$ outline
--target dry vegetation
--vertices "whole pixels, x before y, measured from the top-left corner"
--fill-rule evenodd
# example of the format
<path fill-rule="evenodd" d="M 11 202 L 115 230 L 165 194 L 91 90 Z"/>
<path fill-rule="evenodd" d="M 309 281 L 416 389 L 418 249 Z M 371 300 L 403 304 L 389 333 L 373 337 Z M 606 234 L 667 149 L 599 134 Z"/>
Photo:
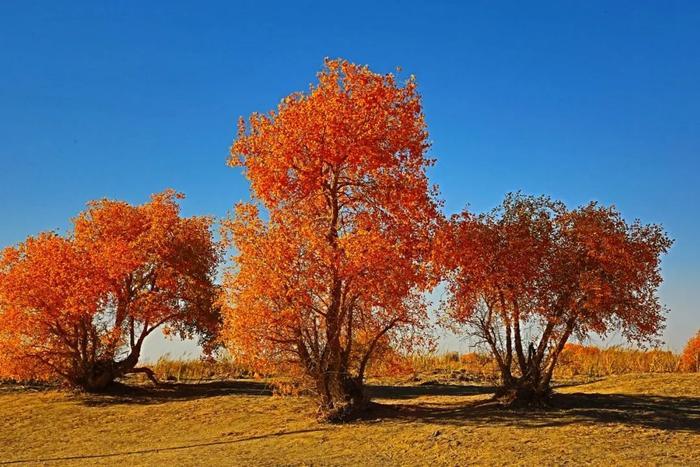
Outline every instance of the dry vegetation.
<path fill-rule="evenodd" d="M 377 403 L 364 420 L 342 425 L 320 424 L 314 421 L 315 404 L 308 398 L 273 396 L 264 382 L 247 380 L 168 385 L 157 389 L 146 387 L 127 388 L 108 396 L 92 396 L 50 390 L 7 387 L 0 389 L 0 459 L 5 463 L 65 465 L 135 465 L 174 464 L 243 465 L 410 464 L 414 465 L 478 463 L 511 464 L 513 458 L 524 464 L 546 463 L 699 465 L 700 461 L 700 374 L 648 374 L 609 377 L 597 382 L 558 388 L 555 409 L 523 412 L 499 409 L 484 403 L 491 389 L 488 385 L 468 384 L 436 385 L 371 385 L 370 391 Z"/>
<path fill-rule="evenodd" d="M 593 346 L 586 346 L 568 343 L 561 355 L 555 373 L 555 379 L 564 380 L 581 380 L 634 373 L 674 373 L 684 370 L 680 356 L 668 350 L 655 349 L 646 351 L 615 346 L 603 349 Z M 433 375 L 440 380 L 448 380 L 477 381 L 481 380 L 496 381 L 499 375 L 497 364 L 489 354 L 449 352 L 441 355 L 417 355 L 409 358 L 408 365 L 418 377 L 422 375 Z"/>
<path fill-rule="evenodd" d="M 238 379 L 252 377 L 256 375 L 248 369 L 234 363 L 229 357 L 225 356 L 215 360 L 187 359 L 173 359 L 167 356 L 158 359 L 151 367 L 158 379 L 163 381 L 178 382 L 198 382 L 214 380 L 221 380 Z"/>
<path fill-rule="evenodd" d="M 607 376 L 635 373 L 673 373 L 685 371 L 695 371 L 695 367 L 687 368 L 682 365 L 681 356 L 670 351 L 657 349 L 645 351 L 614 346 L 607 348 L 569 344 L 562 353 L 555 375 L 557 379 L 567 381 L 592 379 Z M 489 354 L 473 352 L 461 354 L 457 352 L 448 352 L 441 354 L 417 354 L 402 358 L 394 356 L 378 368 L 370 368 L 369 376 L 376 380 L 381 380 L 388 374 L 392 374 L 391 381 L 402 380 L 408 382 L 428 382 L 432 380 L 443 382 L 496 382 L 499 375 L 497 364 Z M 151 367 L 160 380 L 174 382 L 197 382 L 262 377 L 250 369 L 237 364 L 230 358 L 225 356 L 215 360 L 179 360 L 164 356 L 154 363 Z"/>

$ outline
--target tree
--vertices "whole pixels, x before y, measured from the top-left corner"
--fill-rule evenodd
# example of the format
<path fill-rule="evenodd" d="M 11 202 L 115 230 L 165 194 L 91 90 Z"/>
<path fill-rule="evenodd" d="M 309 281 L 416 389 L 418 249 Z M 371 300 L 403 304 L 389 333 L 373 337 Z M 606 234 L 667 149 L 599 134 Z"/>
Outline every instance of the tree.
<path fill-rule="evenodd" d="M 441 306 L 447 321 L 458 326 L 465 325 L 493 354 L 500 368 L 502 386 L 497 395 L 514 404 L 545 403 L 549 395 L 551 379 L 559 355 L 572 334 L 582 339 L 592 334 L 604 335 L 617 329 L 630 340 L 641 343 L 653 340 L 663 327 L 664 313 L 656 293 L 661 282 L 660 259 L 673 243 L 658 225 L 627 224 L 613 207 L 604 207 L 594 203 L 572 210 L 548 198 L 509 194 L 501 206 L 490 213 L 475 216 L 465 212 L 447 221 L 436 238 L 435 261 L 445 275 L 448 297 Z"/>
<path fill-rule="evenodd" d="M 305 376 L 319 396 L 321 419 L 344 420 L 358 413 L 367 403 L 363 386 L 365 371 L 379 347 L 406 349 L 423 341 L 427 307 L 422 293 L 431 283 L 428 265 L 431 236 L 436 223 L 437 205 L 425 172 L 432 162 L 424 156 L 428 147 L 427 134 L 414 78 L 399 86 L 392 75 L 378 75 L 366 68 L 340 60 L 329 60 L 308 94 L 295 93 L 281 101 L 276 112 L 251 115 L 248 127 L 242 119 L 237 138 L 232 147 L 229 165 L 245 168 L 256 204 L 238 204 L 234 217 L 225 222 L 225 230 L 237 252 L 234 267 L 225 274 L 223 308 L 226 338 L 231 351 L 258 368 L 287 368 Z M 261 216 L 260 205 L 268 212 L 267 220 Z"/>
<path fill-rule="evenodd" d="M 681 356 L 681 368 L 686 371 L 700 372 L 700 330 L 696 334 L 689 339 L 685 347 Z"/>
<path fill-rule="evenodd" d="M 189 338 L 199 331 L 205 336 L 212 336 L 218 322 L 218 313 L 214 305 L 217 291 L 213 279 L 220 252 L 211 235 L 211 219 L 204 217 L 180 218 L 177 201 L 182 195 L 167 191 L 153 196 L 150 202 L 139 206 L 108 200 L 93 201 L 75 220 L 72 234 L 65 237 L 52 233 L 44 233 L 4 250 L 0 260 L 0 359 L 9 363 L 0 370 L 7 376 L 48 380 L 62 378 L 70 384 L 94 391 L 103 390 L 116 379 L 128 373 L 142 372 L 154 379 L 151 370 L 137 367 L 144 339 L 158 328 Z"/>

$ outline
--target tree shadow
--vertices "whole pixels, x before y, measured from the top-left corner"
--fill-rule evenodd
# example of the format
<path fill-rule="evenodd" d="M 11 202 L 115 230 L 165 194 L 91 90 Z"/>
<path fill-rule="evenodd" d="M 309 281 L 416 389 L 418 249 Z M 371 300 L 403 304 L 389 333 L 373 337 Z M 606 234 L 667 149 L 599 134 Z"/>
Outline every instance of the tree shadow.
<path fill-rule="evenodd" d="M 373 385 L 367 385 L 367 392 L 370 398 L 387 399 L 412 399 L 425 396 L 470 396 L 484 394 L 491 394 L 496 390 L 496 386 L 482 385 L 435 384 L 423 384 L 425 385 L 411 386 Z"/>
<path fill-rule="evenodd" d="M 683 431 L 700 433 L 700 398 L 692 397 L 673 397 L 646 395 L 572 393 L 574 394 L 554 394 L 551 407 L 540 409 L 508 409 L 486 401 L 468 401 L 458 404 L 446 405 L 438 403 L 404 404 L 373 404 L 365 419 L 376 418 L 472 427 L 497 425 L 524 428 L 558 427 L 574 424 L 599 423 L 615 423 L 674 431 Z M 401 401 L 405 399 L 400 392 L 394 399 Z M 444 391 L 439 391 L 431 395 L 444 395 Z"/>
<path fill-rule="evenodd" d="M 241 380 L 228 380 L 191 384 L 193 383 L 163 383 L 158 386 L 130 386 L 118 383 L 109 388 L 109 390 L 98 394 L 81 394 L 80 399 L 83 404 L 92 407 L 125 404 L 154 404 L 175 401 L 184 401 L 231 395 L 256 396 L 272 396 L 272 388 L 265 382 Z"/>
<path fill-rule="evenodd" d="M 574 381 L 552 381 L 552 387 L 554 390 L 564 388 L 582 386 L 590 384 L 604 380 L 606 378 L 600 377 L 591 378 Z"/>
<path fill-rule="evenodd" d="M 373 403 L 363 420 L 377 419 L 474 427 L 498 425 L 525 428 L 557 427 L 575 424 L 614 423 L 673 431 L 684 431 L 700 433 L 700 397 L 670 397 L 666 396 L 584 393 L 554 394 L 551 407 L 540 409 L 507 409 L 482 398 L 475 400 L 473 396 L 492 394 L 496 387 L 485 385 L 428 384 L 413 386 L 367 385 L 368 395 L 374 399 L 380 399 L 383 403 Z M 123 404 L 153 404 L 174 401 L 183 401 L 224 396 L 271 396 L 271 387 L 265 382 L 241 380 L 188 384 L 184 383 L 166 384 L 157 387 L 117 385 L 108 393 L 80 395 L 80 402 L 94 407 Z M 440 397 L 453 397 L 449 402 L 439 400 Z M 411 401 L 423 397 L 429 400 Z"/>

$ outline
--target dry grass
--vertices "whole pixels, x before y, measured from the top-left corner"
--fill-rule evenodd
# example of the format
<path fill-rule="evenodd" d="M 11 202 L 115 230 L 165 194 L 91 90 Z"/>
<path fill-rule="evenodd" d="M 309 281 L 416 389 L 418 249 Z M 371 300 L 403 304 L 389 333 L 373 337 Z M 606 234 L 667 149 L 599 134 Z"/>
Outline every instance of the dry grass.
<path fill-rule="evenodd" d="M 180 382 L 199 382 L 215 380 L 225 380 L 246 378 L 253 376 L 252 372 L 248 369 L 236 364 L 230 357 L 223 356 L 216 360 L 188 359 L 172 359 L 167 355 L 160 358 L 153 364 L 148 366 L 155 372 L 158 379 L 163 381 Z"/>
<path fill-rule="evenodd" d="M 645 351 L 634 349 L 628 349 L 618 346 L 603 349 L 593 346 L 573 345 L 569 344 L 561 354 L 557 368 L 557 375 L 561 378 L 580 376 L 598 377 L 613 375 L 621 375 L 633 373 L 672 373 L 680 371 L 680 356 L 668 350 L 653 349 Z"/>
<path fill-rule="evenodd" d="M 597 378 L 605 376 L 635 373 L 673 373 L 681 371 L 680 356 L 670 351 L 660 350 L 652 350 L 644 351 L 619 347 L 600 348 L 593 346 L 568 345 L 559 360 L 555 377 L 561 380 L 581 380 Z M 390 367 L 370 367 L 370 375 L 376 378 L 382 378 L 389 374 L 394 374 L 390 378 L 395 379 L 398 374 L 409 380 L 417 381 L 464 382 L 486 381 L 495 382 L 499 375 L 498 368 L 495 361 L 490 355 L 473 352 L 461 354 L 453 351 L 441 354 L 418 354 L 405 357 L 395 356 Z M 259 377 L 254 371 L 238 364 L 229 357 L 223 356 L 216 360 L 186 359 L 173 359 L 166 355 L 149 366 L 160 380 L 174 382 L 200 382 Z"/>
<path fill-rule="evenodd" d="M 271 396 L 264 383 L 253 381 L 212 382 L 197 384 L 176 384 L 157 389 L 142 387 L 107 396 L 92 396 L 47 390 L 19 390 L 9 386 L 0 390 L 0 459 L 5 462 L 59 465 L 196 465 L 326 465 L 330 464 L 371 465 L 540 464 L 580 463 L 585 464 L 700 465 L 700 374 L 666 374 L 611 377 L 594 383 L 559 388 L 555 409 L 535 411 L 509 411 L 479 404 L 487 398 L 490 387 L 473 384 L 374 386 L 371 391 L 378 404 L 367 419 L 338 427 L 315 423 L 313 402 L 303 398 Z"/>
<path fill-rule="evenodd" d="M 670 351 L 655 349 L 645 351 L 620 347 L 599 348 L 594 346 L 568 345 L 560 356 L 555 373 L 555 379 L 564 380 L 589 380 L 606 376 L 639 373 L 676 373 L 681 371 L 680 356 Z M 439 381 L 496 381 L 499 376 L 498 365 L 489 354 L 448 352 L 443 354 L 430 354 L 416 355 L 408 357 L 408 366 L 413 369 L 413 377 L 417 380 L 433 379 Z"/>

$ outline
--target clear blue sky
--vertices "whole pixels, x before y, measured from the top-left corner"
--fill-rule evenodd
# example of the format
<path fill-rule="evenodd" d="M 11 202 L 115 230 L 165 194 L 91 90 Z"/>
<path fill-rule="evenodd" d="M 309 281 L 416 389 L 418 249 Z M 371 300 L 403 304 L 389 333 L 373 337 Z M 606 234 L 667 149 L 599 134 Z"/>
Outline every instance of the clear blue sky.
<path fill-rule="evenodd" d="M 677 242 L 664 262 L 662 298 L 671 309 L 665 339 L 676 350 L 700 325 L 700 245 L 700 182 L 700 2 L 639 1 L 463 2 L 321 2 L 292 5 L 270 2 L 41 2 L 4 0 L 0 8 L 0 245 L 13 244 L 44 229 L 64 229 L 88 199 L 107 197 L 142 203 L 150 193 L 169 187 L 185 192 L 184 213 L 223 216 L 235 202 L 248 196 L 247 181 L 224 163 L 238 116 L 269 109 L 292 91 L 305 90 L 326 57 L 343 57 L 386 73 L 399 66 L 418 77 L 437 164 L 430 176 L 441 187 L 448 214 L 468 204 L 477 211 L 494 207 L 508 190 L 548 194 L 574 205 L 592 200 L 616 204 L 628 218 L 663 224 Z M 157 342 L 151 346 L 151 357 L 163 348 Z"/>

